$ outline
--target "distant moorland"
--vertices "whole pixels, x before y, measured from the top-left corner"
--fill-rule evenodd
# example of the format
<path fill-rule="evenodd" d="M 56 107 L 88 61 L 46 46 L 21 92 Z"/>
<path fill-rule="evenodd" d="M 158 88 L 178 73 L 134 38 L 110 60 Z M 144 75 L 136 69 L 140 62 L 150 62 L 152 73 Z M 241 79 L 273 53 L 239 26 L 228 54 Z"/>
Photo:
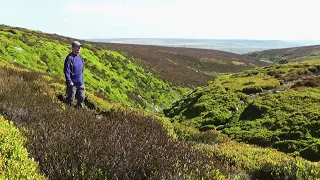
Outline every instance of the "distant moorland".
<path fill-rule="evenodd" d="M 143 38 L 119 38 L 117 39 L 90 39 L 91 41 L 102 42 L 118 43 L 125 44 L 135 44 L 154 45 L 174 47 L 202 48 L 203 49 L 212 49 L 230 52 L 235 53 L 242 54 L 250 52 L 259 51 L 270 49 L 289 48 L 289 47 L 304 46 L 320 44 L 320 41 L 311 41 L 305 40 L 307 41 L 299 40 L 294 41 L 274 40 L 249 40 L 227 39 L 173 39 L 167 38 L 169 39 Z"/>

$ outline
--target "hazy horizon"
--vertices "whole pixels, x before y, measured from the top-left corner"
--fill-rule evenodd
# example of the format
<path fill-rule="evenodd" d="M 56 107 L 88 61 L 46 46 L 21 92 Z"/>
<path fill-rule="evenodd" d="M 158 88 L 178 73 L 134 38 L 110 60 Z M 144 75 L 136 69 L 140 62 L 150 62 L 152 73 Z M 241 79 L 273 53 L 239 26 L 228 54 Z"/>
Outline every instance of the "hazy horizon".
<path fill-rule="evenodd" d="M 160 46 L 175 47 L 197 48 L 202 49 L 211 49 L 225 51 L 239 54 L 243 54 L 251 52 L 260 51 L 271 49 L 275 49 L 295 47 L 304 46 L 314 45 L 318 45 L 320 41 L 297 41 L 267 40 L 252 40 L 222 39 L 187 39 L 165 38 L 117 38 L 105 39 L 88 39 L 89 41 L 102 42 L 114 43 L 125 44 L 152 45 Z"/>
<path fill-rule="evenodd" d="M 87 38 L 82 40 L 93 40 L 102 39 L 106 40 L 123 39 L 168 39 L 185 40 L 223 40 L 230 41 L 234 40 L 239 41 L 290 41 L 288 42 L 297 41 L 311 41 L 320 42 L 320 39 L 288 39 L 290 40 L 282 39 L 247 39 L 223 38 L 183 38 L 159 37 L 116 37 L 108 38 L 95 37 L 91 38 Z"/>

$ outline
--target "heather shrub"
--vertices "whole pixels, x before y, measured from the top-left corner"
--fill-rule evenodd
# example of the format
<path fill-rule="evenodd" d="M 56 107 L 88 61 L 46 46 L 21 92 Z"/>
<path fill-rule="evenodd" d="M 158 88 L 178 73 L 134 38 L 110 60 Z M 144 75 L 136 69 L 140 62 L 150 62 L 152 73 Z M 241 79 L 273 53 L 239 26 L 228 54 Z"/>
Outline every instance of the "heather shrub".
<path fill-rule="evenodd" d="M 20 73 L 10 70 L 0 69 L 0 111 L 7 119 L 12 119 L 19 128 L 25 129 L 24 134 L 28 139 L 27 148 L 31 155 L 39 164 L 39 169 L 51 179 L 193 179 L 197 178 L 212 179 L 225 179 L 223 174 L 228 174 L 220 163 L 213 160 L 198 150 L 189 145 L 184 144 L 170 138 L 160 123 L 151 116 L 144 116 L 136 113 L 123 111 L 113 112 L 98 118 L 88 110 L 77 110 L 71 107 L 63 107 L 56 103 L 39 88 L 35 82 L 39 76 L 34 73 Z"/>

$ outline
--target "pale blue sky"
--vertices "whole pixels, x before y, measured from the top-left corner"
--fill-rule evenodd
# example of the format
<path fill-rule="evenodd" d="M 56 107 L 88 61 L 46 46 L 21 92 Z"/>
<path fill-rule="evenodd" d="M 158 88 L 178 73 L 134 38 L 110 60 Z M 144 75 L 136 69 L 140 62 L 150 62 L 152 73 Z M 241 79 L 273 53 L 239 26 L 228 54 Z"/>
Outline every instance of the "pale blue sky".
<path fill-rule="evenodd" d="M 263 0 L 135 0 L 94 0 L 90 1 L 76 0 L 0 0 L 0 24 L 4 24 L 22 27 L 84 39 L 93 38 L 192 38 L 215 39 L 272 39 L 295 40 L 303 39 L 320 40 L 320 19 L 319 2 L 316 0 Z"/>

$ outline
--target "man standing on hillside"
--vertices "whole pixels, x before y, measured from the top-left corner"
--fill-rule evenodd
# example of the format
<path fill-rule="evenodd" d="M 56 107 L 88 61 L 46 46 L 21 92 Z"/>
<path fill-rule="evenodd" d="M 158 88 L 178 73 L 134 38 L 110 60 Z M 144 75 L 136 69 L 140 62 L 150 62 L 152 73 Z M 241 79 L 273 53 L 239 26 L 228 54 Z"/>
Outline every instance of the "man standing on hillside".
<path fill-rule="evenodd" d="M 82 108 L 84 104 L 85 94 L 85 89 L 83 77 L 84 65 L 84 60 L 80 55 L 80 50 L 82 45 L 77 41 L 72 42 L 72 52 L 66 57 L 64 65 L 64 71 L 66 82 L 66 90 L 67 94 L 66 103 L 70 105 L 71 105 L 75 98 L 76 96 L 77 100 L 77 107 Z"/>

